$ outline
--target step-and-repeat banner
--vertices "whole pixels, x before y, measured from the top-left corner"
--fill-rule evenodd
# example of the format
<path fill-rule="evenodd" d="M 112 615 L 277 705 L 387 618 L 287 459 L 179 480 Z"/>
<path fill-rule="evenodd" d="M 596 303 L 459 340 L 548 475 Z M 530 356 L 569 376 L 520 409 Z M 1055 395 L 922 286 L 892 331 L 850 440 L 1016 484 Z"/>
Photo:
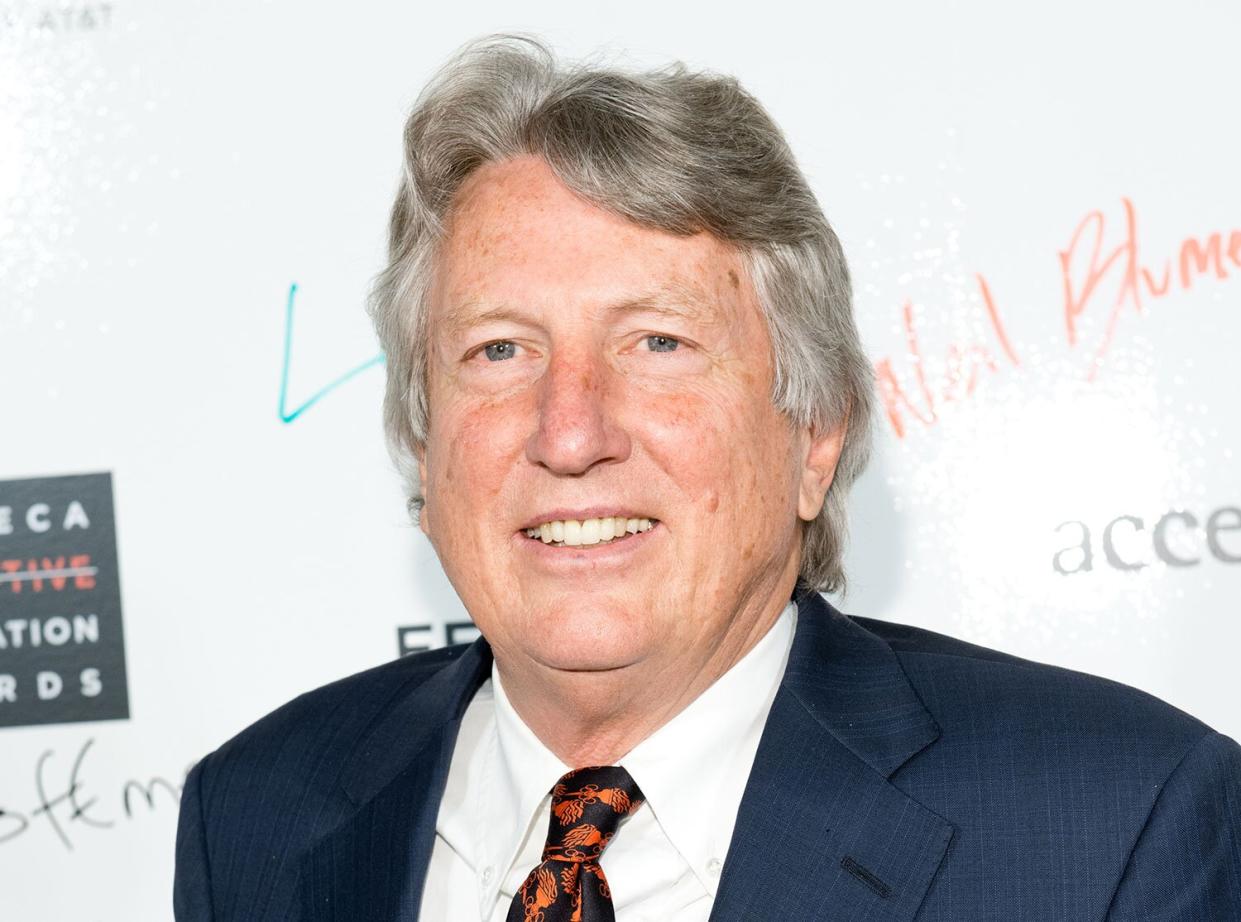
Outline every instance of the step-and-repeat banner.
<path fill-rule="evenodd" d="M 1241 135 L 1236 118 L 1236 4 L 983 4 L 761 4 L 745 10 L 705 4 L 452 4 L 0 0 L 0 917 L 7 922 L 124 922 L 169 919 L 177 799 L 188 766 L 238 730 L 299 692 L 404 653 L 476 636 L 426 541 L 409 523 L 381 438 L 382 357 L 362 309 L 367 286 L 382 264 L 387 209 L 397 181 L 403 116 L 426 78 L 463 42 L 486 31 L 533 31 L 571 58 L 591 53 L 641 66 L 674 60 L 738 75 L 783 125 L 851 259 L 862 335 L 874 361 L 881 401 L 876 461 L 854 493 L 848 612 L 927 627 L 1042 661 L 1100 674 L 1150 691 L 1234 736 L 1241 736 L 1241 412 L 1238 407 L 1241 318 Z"/>

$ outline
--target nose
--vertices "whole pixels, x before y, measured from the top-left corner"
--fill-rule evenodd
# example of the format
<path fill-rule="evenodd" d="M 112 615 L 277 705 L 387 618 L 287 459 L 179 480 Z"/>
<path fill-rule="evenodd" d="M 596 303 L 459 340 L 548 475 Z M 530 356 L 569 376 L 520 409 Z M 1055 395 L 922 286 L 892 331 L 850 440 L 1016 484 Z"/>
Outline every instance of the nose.
<path fill-rule="evenodd" d="M 608 366 L 601 356 L 583 350 L 572 353 L 553 354 L 538 385 L 538 424 L 525 445 L 528 460 L 558 474 L 581 475 L 597 465 L 625 461 L 631 450 L 630 438 L 617 416 L 617 400 L 621 398 L 619 374 Z"/>

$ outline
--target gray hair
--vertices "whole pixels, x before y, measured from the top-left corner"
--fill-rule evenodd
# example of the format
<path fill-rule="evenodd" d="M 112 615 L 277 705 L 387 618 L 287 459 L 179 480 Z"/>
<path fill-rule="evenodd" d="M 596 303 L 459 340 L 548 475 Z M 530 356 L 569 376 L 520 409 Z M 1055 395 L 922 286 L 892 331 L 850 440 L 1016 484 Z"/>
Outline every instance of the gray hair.
<path fill-rule="evenodd" d="M 496 34 L 467 44 L 438 72 L 418 98 L 404 129 L 404 168 L 389 224 L 389 263 L 375 280 L 368 309 L 388 359 L 384 419 L 390 452 L 406 483 L 410 513 L 416 523 L 424 503 L 416 459 L 427 438 L 429 411 L 426 387 L 429 293 L 434 260 L 457 189 L 481 165 L 533 154 L 543 159 L 566 186 L 596 206 L 643 226 L 683 236 L 705 231 L 737 247 L 763 309 L 774 351 L 773 405 L 795 425 L 823 431 L 844 422 L 848 428 L 835 475 L 819 517 L 802 527 L 799 587 L 831 591 L 842 589 L 847 490 L 865 467 L 869 454 L 874 379 L 852 317 L 850 279 L 843 251 L 777 126 L 758 102 L 731 77 L 690 71 L 681 62 L 640 74 L 582 64 L 562 67 L 542 43 L 525 36 Z"/>

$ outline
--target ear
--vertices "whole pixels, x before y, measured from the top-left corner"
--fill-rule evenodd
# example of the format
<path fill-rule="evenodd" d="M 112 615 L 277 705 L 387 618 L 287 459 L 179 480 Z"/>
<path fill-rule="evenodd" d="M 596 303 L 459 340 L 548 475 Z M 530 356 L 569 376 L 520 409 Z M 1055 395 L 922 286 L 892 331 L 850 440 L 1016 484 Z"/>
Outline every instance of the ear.
<path fill-rule="evenodd" d="M 818 433 L 813 427 L 805 431 L 808 441 L 802 466 L 798 505 L 798 516 L 805 521 L 812 521 L 820 514 L 826 495 L 834 477 L 847 430 L 848 416 L 833 428 Z"/>
<path fill-rule="evenodd" d="M 419 487 L 424 499 L 424 503 L 418 515 L 418 524 L 421 531 L 429 538 L 430 536 L 428 517 L 428 510 L 425 501 L 427 491 L 426 486 L 428 481 L 426 461 L 426 450 L 425 445 L 420 445 L 415 448 L 415 455 L 417 459 L 419 478 Z"/>

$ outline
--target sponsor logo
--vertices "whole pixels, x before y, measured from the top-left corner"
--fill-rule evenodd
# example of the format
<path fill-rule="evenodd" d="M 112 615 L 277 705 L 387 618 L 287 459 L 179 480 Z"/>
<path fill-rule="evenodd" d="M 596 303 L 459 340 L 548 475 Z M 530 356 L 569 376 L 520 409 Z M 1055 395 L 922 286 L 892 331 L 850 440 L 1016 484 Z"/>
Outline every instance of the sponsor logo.
<path fill-rule="evenodd" d="M 131 777 L 118 784 L 98 783 L 91 770 L 94 739 L 89 737 L 74 750 L 44 749 L 33 763 L 29 787 L 16 794 L 13 790 L 0 792 L 0 847 L 15 840 L 27 841 L 41 849 L 40 839 L 55 837 L 66 850 L 73 851 L 79 838 L 93 835 L 97 832 L 121 828 L 131 822 L 139 822 L 155 813 L 176 814 L 183 784 L 157 775 Z M 15 767 L 11 761 L 6 768 Z"/>
<path fill-rule="evenodd" d="M 471 642 L 479 637 L 480 633 L 471 620 L 461 622 L 448 622 L 441 625 L 426 623 L 397 627 L 398 651 L 399 656 L 451 645 Z"/>
<path fill-rule="evenodd" d="M 1056 527 L 1056 534 L 1068 542 L 1053 554 L 1052 566 L 1058 573 L 1069 575 L 1091 571 L 1098 565 L 1124 571 L 1141 570 L 1158 561 L 1171 568 L 1188 568 L 1197 566 L 1210 558 L 1222 563 L 1241 563 L 1241 506 L 1224 506 L 1198 513 L 1189 510 L 1175 509 L 1150 517 L 1127 514 L 1117 516 L 1097 530 L 1098 538 L 1085 521 L 1067 520 Z"/>
<path fill-rule="evenodd" d="M 112 27 L 114 4 L 106 2 L 93 3 L 62 3 L 27 6 L 8 5 L 0 7 L 0 35 L 6 32 L 33 34 L 38 36 L 89 33 L 105 31 Z"/>
<path fill-rule="evenodd" d="M 129 713 L 111 474 L 95 474 L 0 481 L 0 727 L 128 718 Z"/>

